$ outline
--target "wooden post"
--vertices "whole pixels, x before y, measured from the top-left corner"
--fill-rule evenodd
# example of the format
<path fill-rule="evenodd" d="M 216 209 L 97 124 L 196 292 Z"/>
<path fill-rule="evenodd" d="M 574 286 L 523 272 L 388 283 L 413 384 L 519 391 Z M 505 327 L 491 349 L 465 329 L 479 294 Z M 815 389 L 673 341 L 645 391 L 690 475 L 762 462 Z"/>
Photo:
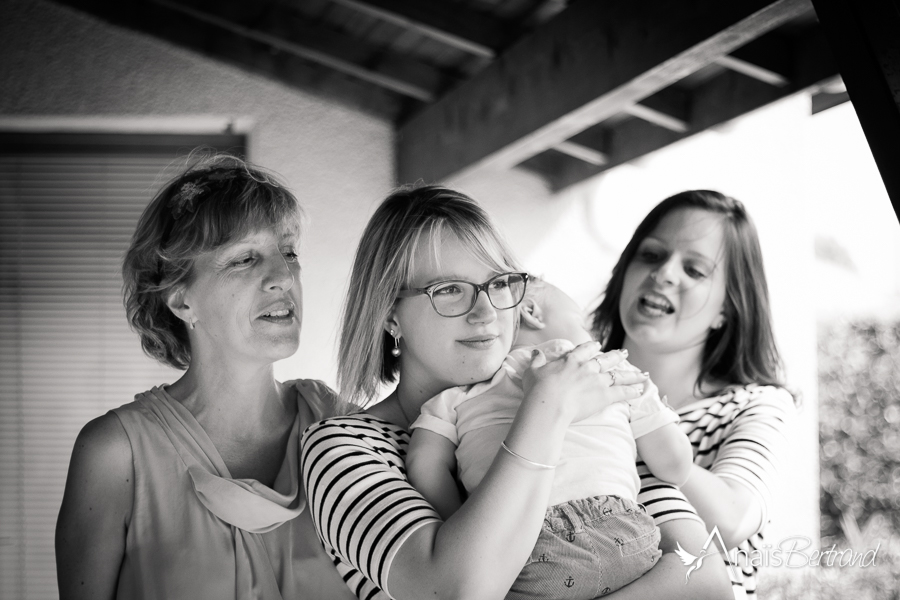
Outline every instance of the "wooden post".
<path fill-rule="evenodd" d="M 832 50 L 837 64 L 890 198 L 896 215 L 900 221 L 900 2 L 896 0 L 811 0 Z"/>

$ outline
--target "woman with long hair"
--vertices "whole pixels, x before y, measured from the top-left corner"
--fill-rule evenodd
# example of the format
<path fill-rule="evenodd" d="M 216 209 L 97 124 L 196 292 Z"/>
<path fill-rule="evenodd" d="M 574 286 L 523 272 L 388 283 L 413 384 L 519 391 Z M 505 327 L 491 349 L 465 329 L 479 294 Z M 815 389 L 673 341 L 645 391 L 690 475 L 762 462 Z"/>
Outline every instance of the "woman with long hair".
<path fill-rule="evenodd" d="M 681 418 L 680 426 L 693 443 L 694 465 L 682 490 L 710 530 L 717 528 L 728 549 L 739 548 L 735 586 L 736 595 L 755 592 L 756 567 L 747 560 L 751 551 L 762 546 L 762 531 L 768 519 L 779 456 L 783 453 L 785 424 L 794 409 L 794 399 L 781 380 L 781 364 L 773 334 L 765 273 L 756 228 L 741 202 L 714 191 L 697 190 L 680 193 L 661 202 L 640 223 L 613 270 L 604 295 L 593 315 L 594 334 L 606 350 L 628 349 L 630 361 L 650 375 Z M 647 496 L 638 498 L 658 520 L 665 517 Z"/>
<path fill-rule="evenodd" d="M 467 195 L 439 186 L 405 187 L 390 195 L 375 211 L 358 247 L 342 321 L 339 365 L 340 393 L 365 411 L 311 425 L 303 437 L 301 462 L 312 518 L 327 550 L 359 598 L 503 598 L 530 556 L 544 519 L 565 434 L 570 424 L 620 401 L 637 399 L 644 374 L 626 369 L 614 377 L 607 373 L 625 357 L 621 352 L 600 353 L 597 342 L 586 342 L 549 363 L 540 351 L 533 353 L 522 377 L 524 397 L 502 445 L 477 488 L 445 522 L 410 483 L 404 467 L 410 428 L 425 401 L 448 388 L 486 381 L 498 371 L 511 348 L 518 324 L 517 306 L 524 298 L 523 271 L 483 209 Z M 707 535 L 697 519 L 674 519 L 661 530 L 663 556 L 648 574 L 608 597 L 720 598 L 728 588 L 723 568 L 709 568 L 685 585 L 683 571 L 673 551 L 677 543 L 698 552 Z M 380 384 L 397 383 L 394 392 L 376 405 Z M 692 515 L 684 500 L 677 506 Z"/>

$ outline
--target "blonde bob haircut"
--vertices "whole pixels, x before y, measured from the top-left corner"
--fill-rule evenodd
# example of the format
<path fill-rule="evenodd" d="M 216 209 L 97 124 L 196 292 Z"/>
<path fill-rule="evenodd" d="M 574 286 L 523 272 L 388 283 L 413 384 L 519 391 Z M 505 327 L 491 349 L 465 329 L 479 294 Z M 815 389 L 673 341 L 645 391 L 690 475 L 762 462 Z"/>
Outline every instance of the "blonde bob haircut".
<path fill-rule="evenodd" d="M 192 282 L 195 260 L 199 255 L 240 239 L 250 233 L 270 228 L 300 232 L 304 216 L 298 200 L 274 174 L 231 155 L 202 152 L 192 154 L 187 168 L 164 185 L 148 205 L 141 216 L 123 261 L 124 303 L 131 328 L 139 335 L 144 353 L 162 363 L 183 371 L 191 364 L 191 350 L 187 327 L 167 306 L 166 297 L 178 286 Z"/>
<path fill-rule="evenodd" d="M 341 321 L 338 379 L 342 397 L 358 407 L 363 407 L 376 398 L 380 383 L 391 383 L 398 379 L 400 359 L 390 354 L 395 342 L 383 327 L 397 301 L 398 290 L 409 288 L 417 259 L 422 261 L 421 248 L 430 247 L 439 265 L 441 241 L 445 236 L 455 236 L 468 248 L 474 258 L 496 272 L 515 272 L 523 270 L 515 259 L 508 245 L 484 209 L 473 199 L 460 192 L 436 185 L 411 185 L 402 187 L 390 194 L 375 211 L 362 236 L 356 253 Z"/>

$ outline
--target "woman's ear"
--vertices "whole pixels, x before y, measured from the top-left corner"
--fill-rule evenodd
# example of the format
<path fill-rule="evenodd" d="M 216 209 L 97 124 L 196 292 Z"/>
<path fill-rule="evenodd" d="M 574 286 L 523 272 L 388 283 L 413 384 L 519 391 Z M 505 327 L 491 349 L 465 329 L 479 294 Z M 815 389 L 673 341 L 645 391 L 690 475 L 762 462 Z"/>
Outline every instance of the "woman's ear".
<path fill-rule="evenodd" d="M 396 315 L 396 311 L 392 309 L 383 324 L 384 331 L 393 337 L 402 337 L 400 325 Z"/>
<path fill-rule="evenodd" d="M 177 285 L 170 290 L 167 295 L 165 300 L 168 307 L 174 315 L 186 323 L 190 328 L 197 319 L 191 308 L 185 301 L 186 289 L 184 285 Z"/>
<path fill-rule="evenodd" d="M 519 306 L 519 310 L 522 323 L 527 327 L 534 330 L 539 330 L 544 329 L 545 325 L 543 318 L 543 311 L 533 297 L 526 297 Z"/>

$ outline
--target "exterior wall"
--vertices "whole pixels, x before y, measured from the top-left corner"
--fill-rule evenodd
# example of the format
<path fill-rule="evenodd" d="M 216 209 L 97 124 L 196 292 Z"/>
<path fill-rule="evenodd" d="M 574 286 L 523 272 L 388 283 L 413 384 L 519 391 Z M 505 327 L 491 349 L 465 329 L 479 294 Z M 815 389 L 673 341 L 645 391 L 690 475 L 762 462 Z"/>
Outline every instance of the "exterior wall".
<path fill-rule="evenodd" d="M 279 377 L 315 377 L 334 385 L 335 362 L 333 349 L 339 309 L 356 241 L 375 204 L 393 185 L 393 129 L 390 123 L 309 93 L 289 88 L 138 33 L 112 26 L 80 12 L 41 0 L 3 0 L 0 28 L 0 128 L 136 131 L 208 131 L 217 124 L 233 122 L 239 131 L 247 133 L 249 159 L 280 174 L 303 202 L 310 220 L 303 247 L 304 322 L 300 352 L 277 366 Z"/>

